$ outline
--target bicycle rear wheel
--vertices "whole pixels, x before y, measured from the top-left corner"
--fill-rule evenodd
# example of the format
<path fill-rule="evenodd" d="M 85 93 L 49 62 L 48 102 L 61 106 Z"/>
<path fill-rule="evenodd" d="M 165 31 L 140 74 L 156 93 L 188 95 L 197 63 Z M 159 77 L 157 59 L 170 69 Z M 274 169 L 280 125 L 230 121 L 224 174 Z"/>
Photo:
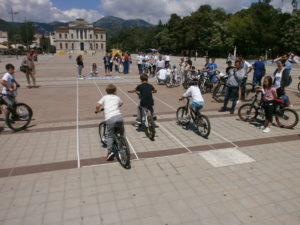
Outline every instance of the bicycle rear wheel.
<path fill-rule="evenodd" d="M 15 131 L 25 130 L 31 121 L 32 117 L 32 110 L 27 104 L 21 103 L 16 103 L 9 111 L 6 115 L 6 122 L 9 128 Z"/>
<path fill-rule="evenodd" d="M 185 106 L 181 106 L 183 107 L 180 107 L 177 109 L 176 116 L 178 124 L 182 125 L 186 125 L 190 122 L 184 119 L 184 115 L 188 114 L 187 113 L 187 108 Z"/>
<path fill-rule="evenodd" d="M 146 135 L 150 140 L 154 141 L 155 135 L 155 127 L 153 117 L 151 115 L 147 115 L 148 126 L 146 128 Z"/>
<path fill-rule="evenodd" d="M 101 142 L 102 142 L 102 144 L 106 146 L 107 145 L 107 141 L 106 139 L 107 135 L 106 130 L 106 124 L 104 121 L 99 124 L 99 129 L 98 129 Z"/>
<path fill-rule="evenodd" d="M 277 123 L 279 127 L 287 128 L 290 129 L 296 126 L 299 120 L 299 118 L 297 113 L 295 110 L 288 108 L 282 108 L 284 109 L 279 109 L 279 112 L 276 113 L 275 118 Z"/>
<path fill-rule="evenodd" d="M 258 114 L 257 108 L 251 104 L 250 103 L 248 104 L 244 104 L 239 108 L 238 113 L 239 118 L 243 121 L 248 122 L 253 122 L 256 118 Z"/>
<path fill-rule="evenodd" d="M 207 138 L 209 136 L 211 128 L 210 122 L 207 116 L 205 115 L 200 115 L 197 117 L 196 124 L 198 132 L 202 137 Z"/>
<path fill-rule="evenodd" d="M 117 143 L 118 143 L 117 149 L 117 153 L 116 155 L 119 162 L 124 168 L 129 169 L 130 165 L 130 149 L 125 136 L 120 136 L 116 138 L 118 139 Z"/>

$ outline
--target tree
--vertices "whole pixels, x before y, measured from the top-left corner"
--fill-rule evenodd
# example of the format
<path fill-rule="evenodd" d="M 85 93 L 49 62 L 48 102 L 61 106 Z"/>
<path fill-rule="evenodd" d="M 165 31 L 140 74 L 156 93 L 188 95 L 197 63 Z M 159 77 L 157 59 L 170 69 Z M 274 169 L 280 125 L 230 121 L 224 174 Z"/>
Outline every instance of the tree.
<path fill-rule="evenodd" d="M 24 45 L 28 46 L 29 45 L 33 42 L 34 38 L 35 31 L 34 26 L 31 22 L 27 22 L 20 25 L 20 33 L 21 41 Z"/>

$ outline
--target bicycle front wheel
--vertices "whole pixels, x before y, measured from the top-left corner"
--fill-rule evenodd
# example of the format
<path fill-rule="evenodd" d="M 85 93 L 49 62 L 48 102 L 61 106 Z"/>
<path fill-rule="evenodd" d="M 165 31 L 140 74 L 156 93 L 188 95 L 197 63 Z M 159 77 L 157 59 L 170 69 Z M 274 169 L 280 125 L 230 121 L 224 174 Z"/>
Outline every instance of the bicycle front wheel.
<path fill-rule="evenodd" d="M 296 111 L 290 108 L 283 108 L 278 111 L 275 116 L 276 120 L 277 123 L 279 127 L 287 128 L 290 129 L 296 126 L 299 120 L 299 119 L 298 115 Z"/>
<path fill-rule="evenodd" d="M 103 145 L 107 145 L 107 139 L 106 141 L 107 136 L 106 129 L 106 124 L 105 122 L 101 122 L 99 125 L 99 130 L 98 128 L 100 139 Z"/>
<path fill-rule="evenodd" d="M 258 114 L 257 108 L 251 104 L 245 104 L 241 106 L 238 111 L 238 115 L 241 120 L 247 122 L 253 122 L 256 118 Z"/>
<path fill-rule="evenodd" d="M 147 116 L 148 126 L 146 128 L 146 134 L 149 139 L 153 141 L 154 141 L 155 135 L 155 127 L 153 119 L 153 117 L 149 115 Z"/>
<path fill-rule="evenodd" d="M 197 117 L 196 124 L 198 132 L 202 137 L 207 138 L 209 136 L 211 128 L 210 122 L 207 116 L 205 115 L 200 115 Z"/>
<path fill-rule="evenodd" d="M 215 101 L 219 102 L 223 102 L 225 94 L 225 85 L 223 84 L 218 84 L 213 91 L 213 95 L 212 96 Z"/>
<path fill-rule="evenodd" d="M 16 103 L 9 111 L 6 115 L 6 122 L 9 128 L 15 131 L 25 130 L 31 121 L 32 117 L 32 110 L 27 104 L 21 103 Z"/>
<path fill-rule="evenodd" d="M 245 100 L 248 101 L 252 100 L 254 96 L 255 90 L 253 84 L 248 82 L 247 84 L 246 82 L 245 89 Z"/>
<path fill-rule="evenodd" d="M 180 107 L 177 109 L 176 116 L 178 124 L 182 125 L 186 125 L 190 122 L 186 120 L 185 121 L 184 116 L 187 115 L 187 108 L 185 106 L 181 106 L 183 107 Z"/>
<path fill-rule="evenodd" d="M 119 136 L 121 137 L 118 137 L 117 155 L 117 159 L 122 166 L 127 169 L 130 167 L 130 149 L 128 143 L 126 139 L 127 138 L 123 136 Z"/>

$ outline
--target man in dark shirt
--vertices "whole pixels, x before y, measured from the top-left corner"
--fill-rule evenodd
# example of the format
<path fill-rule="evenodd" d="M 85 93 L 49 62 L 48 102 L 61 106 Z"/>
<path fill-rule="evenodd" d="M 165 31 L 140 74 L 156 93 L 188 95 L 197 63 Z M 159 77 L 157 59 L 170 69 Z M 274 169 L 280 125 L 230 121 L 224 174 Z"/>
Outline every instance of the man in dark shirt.
<path fill-rule="evenodd" d="M 136 122 L 139 124 L 141 124 L 142 118 L 141 111 L 143 106 L 144 107 L 148 109 L 149 109 L 153 116 L 154 111 L 153 108 L 154 102 L 152 93 L 157 93 L 157 91 L 152 85 L 148 83 L 148 76 L 144 74 L 140 76 L 140 79 L 142 83 L 139 85 L 133 90 L 127 91 L 130 93 L 138 93 L 140 99 L 140 103 L 138 107 L 137 113 L 137 117 Z"/>
<path fill-rule="evenodd" d="M 260 57 L 253 65 L 254 70 L 253 79 L 253 85 L 254 87 L 259 86 L 263 85 L 262 84 L 261 82 L 262 78 L 265 74 L 265 65 L 263 59 L 263 58 L 261 55 Z"/>

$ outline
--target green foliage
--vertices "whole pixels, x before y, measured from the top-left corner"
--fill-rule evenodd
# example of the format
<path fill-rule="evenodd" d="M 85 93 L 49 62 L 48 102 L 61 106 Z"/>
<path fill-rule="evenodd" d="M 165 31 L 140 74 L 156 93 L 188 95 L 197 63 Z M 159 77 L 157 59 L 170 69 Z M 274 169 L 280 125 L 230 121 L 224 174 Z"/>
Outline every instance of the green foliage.
<path fill-rule="evenodd" d="M 291 50 L 297 54 L 300 54 L 300 14 L 298 10 L 292 14 L 282 13 L 271 5 L 269 0 L 264 0 L 252 4 L 248 9 L 243 9 L 234 14 L 227 14 L 222 8 L 212 9 L 210 5 L 203 5 L 197 10 L 190 15 L 182 18 L 176 14 L 171 14 L 167 24 L 162 24 L 160 20 L 157 26 L 147 31 L 142 31 L 138 28 L 124 30 L 111 38 L 110 43 L 111 46 L 119 46 L 122 50 L 133 51 L 150 48 L 155 48 L 164 53 L 180 54 L 184 52 L 197 50 L 203 56 L 207 51 L 211 57 L 227 56 L 229 52 L 233 53 L 234 46 L 237 46 L 238 55 L 249 56 L 256 56 L 263 55 L 267 49 L 271 55 L 275 56 Z"/>
<path fill-rule="evenodd" d="M 34 39 L 34 37 L 35 31 L 34 26 L 31 22 L 28 22 L 24 23 L 20 25 L 20 29 L 19 33 L 21 38 L 21 42 L 25 45 L 30 45 Z"/>
<path fill-rule="evenodd" d="M 42 51 L 47 52 L 49 51 L 50 43 L 50 38 L 47 38 L 43 35 L 40 39 L 40 44 L 39 44 L 42 50 Z"/>

